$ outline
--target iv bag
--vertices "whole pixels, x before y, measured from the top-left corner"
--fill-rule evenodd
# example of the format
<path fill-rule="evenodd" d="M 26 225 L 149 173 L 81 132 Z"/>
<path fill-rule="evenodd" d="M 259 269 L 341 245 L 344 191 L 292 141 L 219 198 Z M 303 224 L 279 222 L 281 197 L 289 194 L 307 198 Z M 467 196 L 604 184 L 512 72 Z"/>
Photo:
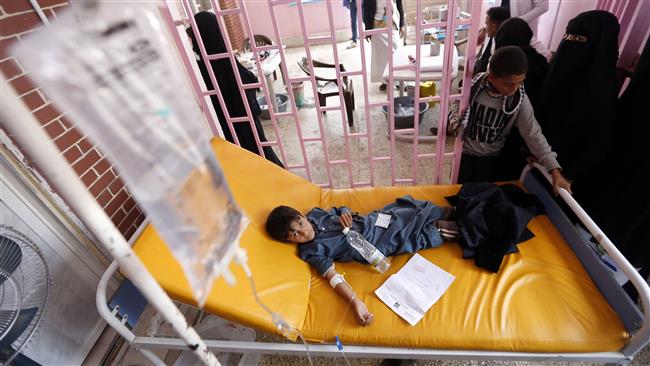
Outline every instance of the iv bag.
<path fill-rule="evenodd" d="M 15 49 L 16 56 L 33 71 L 30 75 L 100 148 L 115 165 L 130 191 L 148 216 L 182 267 L 199 306 L 204 304 L 214 279 L 222 274 L 228 274 L 227 267 L 238 246 L 239 239 L 248 221 L 233 199 L 208 140 L 209 133 L 179 64 L 174 60 L 173 46 L 167 39 L 156 7 L 142 3 L 89 2 L 77 4 L 48 28 L 36 33 Z"/>

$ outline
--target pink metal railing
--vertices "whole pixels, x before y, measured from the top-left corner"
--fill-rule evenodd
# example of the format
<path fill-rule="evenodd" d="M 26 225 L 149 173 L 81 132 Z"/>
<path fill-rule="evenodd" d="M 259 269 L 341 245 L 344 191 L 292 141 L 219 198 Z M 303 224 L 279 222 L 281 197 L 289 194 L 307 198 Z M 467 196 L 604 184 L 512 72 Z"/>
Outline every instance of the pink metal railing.
<path fill-rule="evenodd" d="M 477 42 L 478 34 L 477 30 L 480 22 L 480 17 L 475 15 L 480 14 L 481 5 L 481 1 L 473 1 L 471 11 L 471 22 L 469 36 L 467 45 L 468 49 L 466 60 L 465 73 L 461 95 L 461 101 L 459 111 L 463 111 L 468 105 L 471 85 L 472 71 L 474 67 L 476 55 L 473 51 L 473 47 Z M 457 137 L 454 142 L 454 157 L 452 161 L 452 167 L 451 182 L 455 184 L 458 176 L 463 146 L 462 138 Z"/>
<path fill-rule="evenodd" d="M 375 162 L 373 150 L 373 143 L 371 130 L 370 113 L 372 106 L 369 101 L 368 82 L 368 74 L 364 71 L 368 69 L 365 56 L 365 37 L 369 34 L 364 29 L 363 25 L 362 10 L 362 0 L 352 0 L 356 2 L 357 10 L 357 27 L 358 41 L 360 46 L 361 64 L 361 72 L 363 83 L 363 92 L 365 108 L 365 119 L 368 150 L 369 182 L 369 186 L 375 186 L 375 180 L 374 175 L 375 171 L 374 168 Z"/>
<path fill-rule="evenodd" d="M 435 183 L 440 185 L 441 181 L 445 147 L 446 130 L 447 110 L 448 112 L 451 76 L 449 71 L 443 74 L 441 101 L 438 127 L 439 125 L 438 133 L 436 167 L 436 173 Z M 449 70 L 451 66 L 454 46 L 455 32 L 456 27 L 455 22 L 456 20 L 457 0 L 450 0 L 448 3 L 448 9 L 445 40 L 446 40 L 444 60 L 443 63 L 443 70 Z M 472 49 L 468 44 L 468 51 Z M 468 71 L 466 74 L 470 74 Z"/>
<path fill-rule="evenodd" d="M 197 101 L 203 110 L 208 122 L 209 127 L 213 136 L 218 136 L 218 130 L 216 126 L 215 120 L 212 114 L 208 113 L 209 109 L 205 99 L 203 96 L 204 95 L 195 76 L 191 65 L 191 61 L 188 56 L 183 50 L 182 46 L 182 42 L 178 32 L 176 31 L 178 26 L 184 23 L 181 21 L 174 21 L 172 15 L 167 7 L 161 7 L 161 12 L 165 22 L 176 45 L 179 46 L 179 55 L 187 73 L 188 78 L 195 94 Z"/>
<path fill-rule="evenodd" d="M 250 40 L 254 38 L 245 1 L 239 0 L 237 9 L 221 9 L 215 0 L 211 0 L 227 50 L 223 54 L 208 55 L 193 17 L 195 7 L 190 0 L 182 0 L 183 9 L 197 40 L 202 59 L 206 61 L 229 58 L 242 100 L 246 100 L 245 90 L 252 88 L 261 88 L 269 106 L 270 117 L 275 139 L 265 142 L 260 142 L 249 105 L 245 103 L 246 116 L 234 117 L 229 114 L 212 68 L 206 67 L 214 90 L 201 90 L 198 80 L 201 76 L 194 74 L 190 59 L 185 53 L 177 27 L 182 21 L 173 19 L 169 10 L 164 9 L 163 14 L 178 48 L 197 98 L 207 117 L 212 133 L 217 135 L 217 125 L 207 106 L 206 97 L 216 96 L 225 116 L 227 126 L 233 136 L 235 143 L 240 144 L 234 129 L 234 123 L 250 123 L 259 153 L 264 156 L 263 146 L 276 146 L 285 165 L 289 170 L 305 169 L 306 178 L 314 181 L 305 143 L 320 143 L 323 151 L 327 182 L 318 185 L 332 187 L 332 169 L 345 166 L 350 187 L 374 186 L 376 182 L 375 172 L 377 163 L 389 162 L 392 185 L 403 183 L 418 184 L 418 163 L 422 160 L 434 160 L 434 183 L 442 183 L 445 158 L 453 157 L 452 180 L 456 178 L 462 145 L 457 138 L 453 152 L 445 153 L 446 123 L 449 101 L 462 99 L 463 108 L 467 101 L 471 72 L 474 62 L 473 45 L 476 41 L 476 30 L 480 21 L 480 2 L 472 1 L 470 37 L 467 49 L 464 86 L 461 94 L 451 94 L 451 70 L 456 26 L 463 24 L 468 24 L 470 20 L 457 20 L 456 8 L 459 0 L 449 0 L 446 21 L 422 24 L 422 5 L 417 2 L 415 65 L 393 66 L 393 36 L 392 21 L 384 28 L 368 30 L 363 30 L 362 0 L 356 0 L 358 11 L 357 22 L 361 55 L 361 70 L 342 71 L 335 35 L 334 16 L 331 1 L 326 2 L 329 26 L 328 35 L 310 36 L 307 31 L 302 1 L 296 2 L 309 71 L 309 76 L 289 76 L 287 59 L 280 35 L 276 10 L 277 6 L 292 3 L 294 0 L 267 0 L 275 41 L 274 45 L 258 46 L 250 42 L 260 82 L 251 84 L 243 84 L 236 67 L 234 53 L 222 17 L 228 15 L 240 15 L 244 31 Z M 304 137 L 294 95 L 288 92 L 291 112 L 281 112 L 274 110 L 269 88 L 259 58 L 259 52 L 278 50 L 284 83 L 290 88 L 295 82 L 311 82 L 314 101 L 318 100 L 316 79 L 313 64 L 313 58 L 310 46 L 329 43 L 332 47 L 339 98 L 339 106 L 321 107 L 317 102 L 315 106 L 319 137 Z M 421 65 L 421 50 L 419 46 L 424 30 L 434 27 L 446 29 L 440 96 L 420 97 Z M 385 34 L 388 41 L 388 60 L 387 100 L 370 103 L 368 82 L 365 38 L 365 36 Z M 395 130 L 394 120 L 394 71 L 414 70 L 415 78 L 415 108 L 413 128 Z M 348 127 L 343 90 L 343 77 L 361 76 L 363 83 L 363 97 L 365 108 L 365 132 L 352 132 Z M 440 103 L 437 144 L 434 152 L 419 152 L 418 130 L 421 122 L 419 116 L 420 102 L 428 103 L 432 101 Z M 332 159 L 326 137 L 322 113 L 326 111 L 340 111 L 345 158 Z M 389 155 L 375 156 L 370 110 L 385 107 L 388 111 Z M 279 131 L 278 118 L 293 117 L 303 162 L 297 165 L 289 165 Z M 369 181 L 354 181 L 350 153 L 350 140 L 367 138 L 368 151 Z M 411 178 L 398 177 L 397 166 L 396 136 L 413 136 Z M 391 0 L 386 0 L 387 19 L 392 19 Z"/>
<path fill-rule="evenodd" d="M 619 65 L 627 66 L 631 65 L 634 59 L 641 51 L 650 33 L 648 26 L 650 23 L 650 2 L 646 1 L 632 0 L 623 0 L 613 1 L 599 0 L 595 9 L 609 11 L 615 15 L 618 19 L 620 24 L 619 41 Z"/>
<path fill-rule="evenodd" d="M 262 69 L 260 62 L 256 62 L 259 78 L 265 86 L 262 88 L 270 114 L 271 123 L 275 136 L 274 144 L 276 144 L 281 154 L 281 158 L 284 164 L 288 167 L 288 163 L 282 142 L 280 140 L 279 135 L 280 137 L 277 121 L 278 116 L 275 114 L 279 112 L 272 109 L 275 104 L 272 100 L 276 97 L 269 92 L 269 88 L 266 84 L 267 80 Z M 270 51 L 278 47 L 277 45 L 257 46 L 254 40 L 253 32 L 249 22 L 249 19 L 245 3 L 242 1 L 239 2 L 239 9 L 242 15 L 243 25 L 247 34 L 249 35 L 249 44 L 252 50 L 254 57 L 259 60 L 259 52 Z M 214 8 L 217 5 L 215 0 L 211 0 Z"/>

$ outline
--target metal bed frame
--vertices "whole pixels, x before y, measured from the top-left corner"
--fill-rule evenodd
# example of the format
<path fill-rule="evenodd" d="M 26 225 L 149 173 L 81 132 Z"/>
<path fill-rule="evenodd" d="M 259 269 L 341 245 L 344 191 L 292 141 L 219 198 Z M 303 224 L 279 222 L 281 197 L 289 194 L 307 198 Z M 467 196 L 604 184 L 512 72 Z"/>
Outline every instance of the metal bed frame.
<path fill-rule="evenodd" d="M 150 348 L 190 349 L 207 365 L 220 365 L 211 350 L 230 352 L 270 354 L 303 354 L 304 346 L 298 344 L 218 341 L 204 341 L 188 323 L 183 314 L 147 270 L 98 203 L 87 190 L 70 166 L 58 152 L 57 148 L 24 104 L 20 102 L 14 89 L 10 87 L 4 76 L 0 74 L 0 85 L 5 93 L 0 100 L 0 110 L 6 128 L 40 168 L 68 203 L 84 220 L 86 225 L 96 237 L 116 259 L 101 278 L 96 297 L 99 313 L 112 327 L 134 347 L 138 349 L 154 364 L 161 365 L 162 361 L 152 352 Z M 638 291 L 641 309 L 634 304 L 584 242 L 541 182 L 532 175 L 528 166 L 522 174 L 521 180 L 529 191 L 536 194 L 544 204 L 551 220 L 577 255 L 599 289 L 620 317 L 627 331 L 632 335 L 628 343 L 618 352 L 566 353 L 538 353 L 516 352 L 420 349 L 362 346 L 345 346 L 345 355 L 351 357 L 383 358 L 456 359 L 559 361 L 587 361 L 626 364 L 650 342 L 650 287 L 566 190 L 560 190 L 560 195 L 589 231 L 605 249 L 616 266 L 621 269 Z M 126 327 L 126 319 L 116 317 L 107 306 L 106 293 L 108 280 L 115 274 L 118 266 L 173 328 L 180 338 L 161 338 L 139 337 Z M 334 344 L 322 344 L 308 347 L 312 356 L 344 356 Z M 550 177 L 542 167 L 538 167 L 550 182 Z"/>
<path fill-rule="evenodd" d="M 527 166 L 522 173 L 520 180 L 529 192 L 536 194 L 543 203 L 550 219 L 578 257 L 600 291 L 620 317 L 627 331 L 632 335 L 626 346 L 617 352 L 566 353 L 516 352 L 461 350 L 446 350 L 345 345 L 343 350 L 347 358 L 386 358 L 409 359 L 468 360 L 472 359 L 509 361 L 578 361 L 598 362 L 623 365 L 629 363 L 633 359 L 634 355 L 650 343 L 650 317 L 642 315 L 650 313 L 650 287 L 567 191 L 561 190 L 560 195 L 582 222 L 588 230 L 606 250 L 618 268 L 623 271 L 638 291 L 642 309 L 637 307 L 618 284 L 595 254 L 587 245 L 540 180 L 531 173 L 531 167 Z M 107 284 L 118 269 L 117 263 L 113 262 L 103 276 L 97 291 L 97 304 L 101 315 L 133 346 L 142 352 L 155 364 L 162 363 L 149 349 L 163 348 L 168 349 L 187 349 L 185 342 L 178 338 L 143 337 L 137 336 L 131 332 L 107 305 L 106 298 Z M 208 349 L 219 352 L 242 353 L 298 355 L 304 356 L 306 350 L 304 344 L 294 343 L 245 342 L 215 340 L 205 340 Z M 343 357 L 336 344 L 309 344 L 309 352 L 311 356 L 326 357 Z M 542 166 L 536 165 L 537 169 L 544 174 L 550 183 L 551 179 Z M 146 221 L 133 236 L 133 241 L 146 226 Z"/>
<path fill-rule="evenodd" d="M 85 225 L 116 259 L 103 276 L 98 288 L 96 300 L 100 314 L 117 332 L 155 364 L 164 364 L 150 349 L 158 348 L 179 349 L 191 349 L 204 364 L 219 365 L 211 350 L 244 353 L 277 354 L 304 354 L 305 347 L 299 344 L 219 341 L 203 341 L 186 320 L 175 304 L 147 270 L 106 214 L 61 155 L 57 148 L 5 79 L 4 75 L 0 75 L 0 84 L 4 93 L 0 101 L 3 126 L 27 153 L 74 211 L 83 219 Z M 521 177 L 528 190 L 538 195 L 546 206 L 548 215 L 577 255 L 599 289 L 620 317 L 627 331 L 632 335 L 628 343 L 618 352 L 570 353 L 544 353 L 419 349 L 361 346 L 345 346 L 345 355 L 349 357 L 431 359 L 457 359 L 561 361 L 589 361 L 627 364 L 650 340 L 650 289 L 645 281 L 566 191 L 560 191 L 561 196 L 581 220 L 588 230 L 607 251 L 615 264 L 625 273 L 639 293 L 641 309 L 632 302 L 581 238 L 539 180 L 529 174 L 527 169 Z M 179 338 L 138 337 L 125 325 L 126 319 L 108 308 L 106 298 L 107 283 L 119 267 L 178 334 Z M 458 0 L 448 0 L 450 13 L 446 21 L 423 25 L 417 22 L 416 27 L 418 34 L 426 28 L 446 26 L 448 39 L 452 39 L 452 31 L 458 24 L 471 24 L 472 29 L 478 29 L 480 17 L 459 21 L 454 17 Z M 416 97 L 420 102 L 462 100 L 461 105 L 467 103 L 467 79 L 462 93 L 454 95 L 446 88 L 441 96 L 421 98 L 416 87 Z M 309 345 L 310 355 L 339 357 L 344 355 L 334 344 Z M 240 2 L 242 8 L 223 10 L 212 0 L 216 15 L 242 14 L 245 22 L 244 29 L 251 34 L 245 2 Z M 302 4 L 298 1 L 304 43 L 315 44 L 328 41 L 334 45 L 335 37 L 307 37 Z M 420 158 L 436 157 L 437 172 L 441 172 L 444 144 L 444 128 L 439 128 L 439 144 L 435 154 L 423 154 Z M 367 108 L 388 105 L 390 114 L 392 109 L 392 57 L 388 57 L 391 72 L 387 102 L 370 103 L 366 95 L 365 104 Z M 276 118 L 293 116 L 299 129 L 293 95 L 289 93 L 293 113 L 271 113 L 272 124 L 276 124 Z M 366 62 L 363 56 L 361 71 L 347 72 L 347 76 L 360 75 L 367 89 Z M 404 180 L 396 178 L 394 163 L 391 158 L 391 178 L 393 183 L 416 183 L 415 178 Z M 261 86 L 268 100 L 269 96 L 263 78 L 259 85 L 242 85 L 241 80 L 237 80 L 240 90 Z M 270 14 L 275 14 L 275 7 L 291 0 L 273 0 L 267 2 Z M 380 29 L 359 32 L 360 36 L 387 33 L 390 41 L 392 32 Z M 163 6 L 163 17 L 172 29 L 178 24 Z M 227 57 L 234 62 L 232 50 L 229 46 L 228 53 L 210 56 L 210 60 Z M 233 123 L 247 122 L 247 118 L 232 118 L 225 116 L 231 129 Z M 271 16 L 275 38 L 280 39 L 276 16 Z M 182 4 L 188 13 L 195 13 L 191 1 L 183 0 Z M 372 173 L 376 161 L 389 159 L 369 156 L 369 165 Z M 342 161 L 327 161 L 328 185 L 332 185 L 329 167 Z M 439 120 L 444 121 L 448 104 L 442 103 Z M 192 83 L 196 93 L 202 97 L 212 93 L 199 90 L 198 84 Z M 330 25 L 333 30 L 331 3 L 326 1 Z M 372 186 L 374 182 L 350 182 L 352 186 Z M 481 3 L 476 1 L 472 3 L 472 14 L 477 14 Z M 454 159 L 452 178 L 458 174 L 458 159 Z M 309 167 L 305 166 L 289 166 L 290 170 L 305 168 L 311 178 Z M 455 156 L 460 156 L 459 140 L 455 140 Z M 345 138 L 358 137 L 358 133 L 347 131 Z M 299 81 L 314 81 L 309 78 L 295 78 L 286 82 Z M 412 66 L 416 74 L 416 83 L 420 81 L 419 68 Z M 395 156 L 395 143 L 391 138 L 391 156 Z M 170 32 L 176 43 L 181 39 L 176 32 Z M 369 132 L 370 117 L 366 109 L 366 124 Z M 281 45 L 276 45 L 284 61 L 284 52 Z M 442 85 L 449 85 L 450 76 L 446 75 Z M 252 46 L 255 52 L 263 51 L 267 48 Z M 304 139 L 300 139 L 301 149 L 305 157 Z M 469 57 L 467 68 L 471 69 L 474 59 Z M 476 41 L 474 32 L 470 37 L 469 45 Z M 268 142 L 282 150 L 282 143 Z M 202 57 L 207 57 L 199 38 Z M 450 52 L 446 57 L 445 65 L 450 65 Z M 345 75 L 337 68 L 337 79 Z M 414 131 L 419 122 L 416 110 Z M 191 63 L 185 57 L 182 62 L 187 66 Z M 205 108 L 205 99 L 198 101 Z M 612 2 L 600 0 L 599 5 Z M 345 118 L 341 109 L 344 131 Z M 389 6 L 387 17 L 392 16 Z M 417 164 L 413 165 L 414 178 Z M 322 122 L 319 118 L 319 126 L 322 131 Z M 191 16 L 189 21 L 196 28 Z M 262 145 L 257 138 L 258 149 Z M 364 51 L 364 42 L 359 45 Z M 442 178 L 438 174 L 436 183 Z M 217 89 L 215 94 L 221 99 Z"/>

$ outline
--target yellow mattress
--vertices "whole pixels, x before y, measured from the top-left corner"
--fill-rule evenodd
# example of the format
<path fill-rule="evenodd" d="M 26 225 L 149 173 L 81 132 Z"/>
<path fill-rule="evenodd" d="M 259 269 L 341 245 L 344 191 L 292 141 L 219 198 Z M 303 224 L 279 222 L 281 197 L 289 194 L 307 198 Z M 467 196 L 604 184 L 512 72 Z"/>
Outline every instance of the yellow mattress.
<path fill-rule="evenodd" d="M 337 334 L 344 343 L 404 347 L 532 352 L 592 352 L 621 350 L 628 337 L 620 319 L 600 293 L 576 257 L 546 216 L 537 217 L 528 225 L 536 237 L 519 245 L 519 252 L 506 257 L 499 273 L 493 274 L 476 267 L 471 260 L 463 260 L 460 248 L 455 244 L 446 243 L 442 247 L 421 251 L 421 255 L 456 277 L 451 287 L 416 326 L 411 326 L 394 313 L 375 296 L 374 290 L 409 259 L 410 255 L 396 256 L 388 273 L 380 274 L 359 263 L 338 263 L 337 267 L 375 315 L 370 327 L 358 326 L 350 309 L 346 313 L 346 304 L 320 276 L 296 256 L 295 246 L 274 241 L 264 232 L 265 217 L 270 210 L 281 203 L 305 212 L 314 206 L 327 207 L 345 205 L 364 214 L 406 194 L 444 206 L 444 197 L 456 193 L 460 186 L 426 186 L 336 190 L 322 189 L 246 151 L 219 139 L 214 139 L 213 146 L 236 200 L 252 221 L 240 243 L 247 250 L 260 298 L 272 309 L 279 312 L 311 341 L 331 343 Z M 275 332 L 269 317 L 255 302 L 243 271 L 237 265 L 231 265 L 238 283 L 232 288 L 219 279 L 204 308 L 218 315 L 258 329 Z M 193 303 L 188 285 L 179 266 L 150 224 L 134 244 L 135 251 L 169 294 L 180 301 Z"/>

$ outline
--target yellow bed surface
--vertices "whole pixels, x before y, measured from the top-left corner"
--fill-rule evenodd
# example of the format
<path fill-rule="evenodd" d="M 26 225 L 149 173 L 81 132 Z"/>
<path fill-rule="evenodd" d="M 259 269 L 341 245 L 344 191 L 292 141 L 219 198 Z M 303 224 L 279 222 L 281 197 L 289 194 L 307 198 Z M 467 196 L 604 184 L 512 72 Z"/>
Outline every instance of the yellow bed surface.
<path fill-rule="evenodd" d="M 285 204 L 304 212 L 316 206 L 325 208 L 344 205 L 363 214 L 378 208 L 405 194 L 445 206 L 444 197 L 458 192 L 459 185 L 371 188 L 335 190 L 323 189 L 221 139 L 214 139 L 213 146 L 235 198 L 252 222 L 242 238 L 241 245 L 248 250 L 249 262 L 261 300 L 302 332 L 307 339 L 318 342 L 332 342 L 337 334 L 344 343 L 405 347 L 533 352 L 595 352 L 620 350 L 628 337 L 620 319 L 600 293 L 577 258 L 547 217 L 538 215 L 528 226 L 536 237 L 519 245 L 519 252 L 506 256 L 500 272 L 495 274 L 476 267 L 472 261 L 462 259 L 462 251 L 456 244 L 446 243 L 441 247 L 418 252 L 457 278 L 449 289 L 416 326 L 410 326 L 375 296 L 374 290 L 404 265 L 411 255 L 393 256 L 391 269 L 383 275 L 360 263 L 337 263 L 336 266 L 374 314 L 373 324 L 368 327 L 358 327 L 351 309 L 346 310 L 346 303 L 318 274 L 296 256 L 295 246 L 274 241 L 265 233 L 264 224 L 268 212 L 277 205 Z M 269 317 L 254 301 L 248 281 L 238 266 L 230 265 L 238 282 L 233 288 L 218 280 L 205 306 L 207 311 L 258 329 L 275 332 Z M 188 285 L 179 266 L 150 224 L 133 246 L 137 254 L 169 294 L 180 301 L 193 303 Z"/>

